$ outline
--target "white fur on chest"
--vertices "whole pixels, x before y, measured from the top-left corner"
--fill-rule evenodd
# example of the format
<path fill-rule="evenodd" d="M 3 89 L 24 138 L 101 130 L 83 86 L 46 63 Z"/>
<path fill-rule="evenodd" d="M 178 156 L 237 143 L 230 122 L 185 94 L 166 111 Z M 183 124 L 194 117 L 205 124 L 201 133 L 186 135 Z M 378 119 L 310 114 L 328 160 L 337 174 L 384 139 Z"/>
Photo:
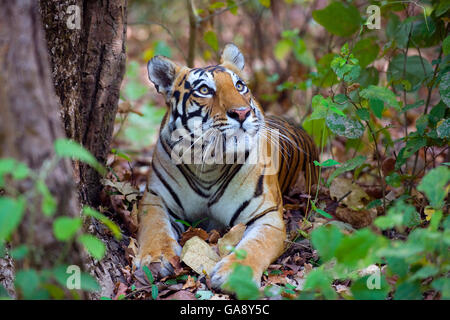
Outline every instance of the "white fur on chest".
<path fill-rule="evenodd" d="M 226 187 L 222 187 L 221 183 L 211 183 L 209 190 L 202 190 L 203 196 L 195 191 L 189 183 L 187 178 L 176 167 L 159 142 L 155 151 L 158 155 L 157 159 L 159 163 L 159 170 L 166 170 L 169 174 L 164 174 L 164 182 L 157 178 L 156 174 L 153 172 L 149 180 L 149 189 L 156 193 L 162 198 L 165 205 L 169 209 L 176 215 L 182 219 L 194 222 L 207 218 L 206 222 L 208 229 L 225 227 L 229 226 L 235 213 L 238 218 L 233 223 L 245 222 L 249 220 L 250 216 L 258 210 L 263 210 L 270 205 L 264 206 L 262 196 L 255 198 L 255 193 L 256 183 L 254 176 L 260 171 L 254 164 L 244 164 L 228 183 Z M 222 195 L 214 202 L 214 197 L 219 193 Z M 174 194 L 178 197 L 181 207 L 174 198 Z M 201 177 L 205 180 L 208 181 L 208 177 Z M 214 181 L 213 177 L 210 181 Z M 242 208 L 246 202 L 246 206 Z"/>

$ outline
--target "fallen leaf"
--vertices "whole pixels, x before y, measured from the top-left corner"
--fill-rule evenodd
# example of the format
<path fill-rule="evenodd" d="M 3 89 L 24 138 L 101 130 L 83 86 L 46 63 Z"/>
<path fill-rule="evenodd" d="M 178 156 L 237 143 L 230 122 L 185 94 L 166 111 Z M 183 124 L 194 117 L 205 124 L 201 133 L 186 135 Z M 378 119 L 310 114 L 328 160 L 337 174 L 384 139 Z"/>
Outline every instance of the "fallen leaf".
<path fill-rule="evenodd" d="M 335 214 L 336 218 L 344 222 L 349 224 L 353 227 L 359 229 L 370 225 L 377 216 L 377 212 L 375 208 L 368 210 L 362 210 L 356 211 L 349 208 L 343 207 L 338 207 Z"/>
<path fill-rule="evenodd" d="M 194 236 L 185 243 L 183 247 L 182 252 L 180 256 L 181 261 L 182 261 L 198 274 L 203 274 L 203 270 L 210 276 L 211 272 L 215 265 L 220 259 L 219 255 L 202 239 L 198 236 Z"/>
<path fill-rule="evenodd" d="M 211 244 L 217 244 L 218 241 L 220 237 L 220 233 L 216 230 L 215 229 L 211 230 L 208 238 L 208 242 Z"/>
<path fill-rule="evenodd" d="M 186 290 L 180 290 L 169 296 L 165 298 L 161 299 L 162 300 L 197 300 L 194 293 L 191 292 Z"/>
<path fill-rule="evenodd" d="M 393 158 L 391 157 L 384 160 L 382 166 L 383 175 L 386 176 L 390 174 L 390 173 L 394 171 L 395 167 L 396 160 Z"/>
<path fill-rule="evenodd" d="M 227 255 L 230 251 L 230 247 L 233 247 L 237 245 L 243 237 L 246 227 L 244 224 L 240 223 L 232 227 L 223 237 L 219 239 L 217 243 L 219 251 L 220 256 L 222 257 Z"/>
<path fill-rule="evenodd" d="M 195 289 L 197 288 L 196 283 L 194 279 L 194 278 L 189 275 L 188 278 L 182 288 L 183 290 L 188 289 L 194 288 Z"/>
<path fill-rule="evenodd" d="M 370 198 L 364 190 L 358 185 L 347 179 L 343 178 L 335 178 L 332 182 L 330 188 L 330 197 L 335 199 L 350 208 L 354 210 L 359 210 L 364 209 L 366 205 L 370 200 Z"/>
<path fill-rule="evenodd" d="M 114 298 L 114 300 L 118 300 L 118 298 L 122 295 L 126 295 L 126 290 L 127 292 L 128 287 L 127 285 L 121 282 L 120 281 L 117 288 L 117 292 Z"/>
<path fill-rule="evenodd" d="M 182 246 L 190 239 L 195 236 L 197 236 L 203 240 L 207 240 L 208 238 L 208 233 L 204 230 L 200 228 L 196 228 L 190 227 L 181 235 L 181 239 L 179 240 L 179 244 Z"/>
<path fill-rule="evenodd" d="M 138 189 L 132 186 L 130 182 L 125 181 L 127 182 L 112 181 L 108 179 L 102 179 L 101 181 L 104 186 L 109 186 L 116 189 L 118 191 L 123 195 L 124 195 L 127 201 L 131 202 L 137 200 L 137 197 L 140 193 Z"/>

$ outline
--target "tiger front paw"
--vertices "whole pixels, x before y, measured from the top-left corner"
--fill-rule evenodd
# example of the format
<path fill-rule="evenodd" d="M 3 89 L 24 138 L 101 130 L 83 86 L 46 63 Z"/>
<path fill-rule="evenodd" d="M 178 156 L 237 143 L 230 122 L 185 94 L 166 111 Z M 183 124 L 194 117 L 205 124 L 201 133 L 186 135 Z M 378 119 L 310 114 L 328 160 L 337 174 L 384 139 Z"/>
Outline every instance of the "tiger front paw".
<path fill-rule="evenodd" d="M 216 289 L 220 289 L 228 292 L 227 288 L 222 287 L 229 279 L 234 270 L 235 264 L 238 261 L 231 255 L 226 257 L 217 263 L 213 270 L 211 274 L 211 286 Z M 252 281 L 260 288 L 260 284 L 262 273 L 255 272 L 252 267 L 253 275 Z"/>
<path fill-rule="evenodd" d="M 174 274 L 174 268 L 172 264 L 175 258 L 180 255 L 181 251 L 181 246 L 177 244 L 169 250 L 164 251 L 162 250 L 140 250 L 136 256 L 133 260 L 133 264 L 138 270 L 144 266 L 148 266 L 152 273 L 155 277 L 160 278 L 168 276 Z"/>

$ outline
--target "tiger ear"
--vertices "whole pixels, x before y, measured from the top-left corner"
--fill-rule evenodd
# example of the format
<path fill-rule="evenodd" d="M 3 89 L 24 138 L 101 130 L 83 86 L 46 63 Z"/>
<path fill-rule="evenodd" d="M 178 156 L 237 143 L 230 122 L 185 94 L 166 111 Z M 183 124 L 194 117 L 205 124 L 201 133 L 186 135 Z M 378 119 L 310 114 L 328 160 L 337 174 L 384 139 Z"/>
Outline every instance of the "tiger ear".
<path fill-rule="evenodd" d="M 149 79 L 155 86 L 158 92 L 167 95 L 171 93 L 172 85 L 180 68 L 178 65 L 167 58 L 162 56 L 155 56 L 149 61 L 147 66 Z"/>
<path fill-rule="evenodd" d="M 221 62 L 222 64 L 226 62 L 232 63 L 234 65 L 240 70 L 242 71 L 244 69 L 245 63 L 244 57 L 237 46 L 231 43 L 226 45 L 223 52 L 221 56 Z"/>

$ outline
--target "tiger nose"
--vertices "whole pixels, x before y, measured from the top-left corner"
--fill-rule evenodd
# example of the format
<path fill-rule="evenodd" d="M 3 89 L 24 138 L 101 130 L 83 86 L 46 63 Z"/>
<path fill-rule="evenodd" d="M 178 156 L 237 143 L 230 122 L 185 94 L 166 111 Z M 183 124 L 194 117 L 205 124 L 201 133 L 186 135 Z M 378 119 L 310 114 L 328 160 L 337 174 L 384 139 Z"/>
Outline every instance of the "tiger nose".
<path fill-rule="evenodd" d="M 227 113 L 229 117 L 238 121 L 241 123 L 243 123 L 248 116 L 250 115 L 251 109 L 250 107 L 239 107 L 241 108 L 236 108 L 228 110 Z"/>

